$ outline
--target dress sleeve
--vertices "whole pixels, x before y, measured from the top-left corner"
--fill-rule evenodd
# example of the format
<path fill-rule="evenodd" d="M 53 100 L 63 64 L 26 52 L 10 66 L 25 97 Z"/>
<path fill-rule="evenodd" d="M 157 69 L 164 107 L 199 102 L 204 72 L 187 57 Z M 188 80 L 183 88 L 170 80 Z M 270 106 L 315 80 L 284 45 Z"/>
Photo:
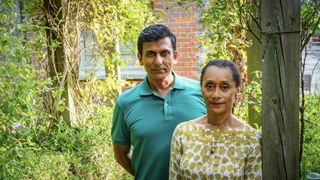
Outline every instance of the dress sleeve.
<path fill-rule="evenodd" d="M 256 133 L 253 142 L 251 142 L 252 144 L 252 149 L 247 158 L 247 159 L 245 167 L 245 179 L 249 179 L 260 180 L 262 179 L 262 163 L 261 144 L 261 135 L 258 133 Z"/>
<path fill-rule="evenodd" d="M 180 168 L 179 169 L 182 153 L 183 151 L 181 141 L 181 129 L 180 125 L 178 125 L 175 130 L 172 137 L 171 146 L 170 157 L 169 176 L 169 180 L 177 180 L 181 179 Z"/>
<path fill-rule="evenodd" d="M 127 127 L 124 117 L 123 112 L 120 107 L 118 103 L 116 103 L 114 110 L 113 116 L 111 133 L 112 139 L 113 144 L 130 144 L 130 133 Z"/>

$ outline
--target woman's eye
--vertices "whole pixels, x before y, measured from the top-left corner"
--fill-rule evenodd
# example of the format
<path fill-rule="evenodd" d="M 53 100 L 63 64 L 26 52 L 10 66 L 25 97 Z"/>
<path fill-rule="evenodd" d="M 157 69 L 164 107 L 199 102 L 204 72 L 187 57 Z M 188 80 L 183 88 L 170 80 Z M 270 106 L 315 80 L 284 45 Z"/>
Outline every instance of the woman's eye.
<path fill-rule="evenodd" d="M 215 89 L 214 88 L 214 86 L 210 84 L 209 84 L 205 87 L 209 90 Z"/>
<path fill-rule="evenodd" d="M 225 85 L 221 87 L 223 88 L 221 89 L 225 90 L 229 89 L 229 86 Z"/>

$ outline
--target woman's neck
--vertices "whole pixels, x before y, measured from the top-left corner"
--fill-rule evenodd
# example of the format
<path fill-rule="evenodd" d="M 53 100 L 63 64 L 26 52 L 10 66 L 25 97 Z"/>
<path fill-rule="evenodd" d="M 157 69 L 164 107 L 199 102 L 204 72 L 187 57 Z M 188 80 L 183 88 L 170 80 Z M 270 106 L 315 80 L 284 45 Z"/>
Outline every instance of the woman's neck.
<path fill-rule="evenodd" d="M 212 114 L 208 113 L 207 118 L 207 122 L 209 126 L 212 126 L 221 129 L 231 128 L 233 123 L 234 117 L 231 113 L 227 113 L 219 115 L 215 114 Z"/>

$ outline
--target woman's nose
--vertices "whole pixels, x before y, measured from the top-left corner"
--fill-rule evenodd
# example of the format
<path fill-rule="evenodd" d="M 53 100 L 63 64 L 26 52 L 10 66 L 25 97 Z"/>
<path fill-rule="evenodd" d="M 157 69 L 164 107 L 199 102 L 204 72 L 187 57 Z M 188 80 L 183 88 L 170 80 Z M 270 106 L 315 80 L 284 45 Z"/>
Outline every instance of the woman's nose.
<path fill-rule="evenodd" d="M 212 92 L 212 97 L 215 98 L 219 98 L 221 94 L 220 90 L 218 89 L 220 88 L 215 88 Z"/>

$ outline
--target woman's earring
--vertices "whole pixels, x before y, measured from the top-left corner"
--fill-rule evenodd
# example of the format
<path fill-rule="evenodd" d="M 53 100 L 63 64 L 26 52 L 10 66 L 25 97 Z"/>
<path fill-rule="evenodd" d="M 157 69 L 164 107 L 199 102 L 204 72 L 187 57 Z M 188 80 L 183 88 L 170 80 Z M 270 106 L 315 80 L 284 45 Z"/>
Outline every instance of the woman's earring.
<path fill-rule="evenodd" d="M 235 94 L 235 105 L 239 105 L 243 98 L 243 94 L 239 92 Z"/>

